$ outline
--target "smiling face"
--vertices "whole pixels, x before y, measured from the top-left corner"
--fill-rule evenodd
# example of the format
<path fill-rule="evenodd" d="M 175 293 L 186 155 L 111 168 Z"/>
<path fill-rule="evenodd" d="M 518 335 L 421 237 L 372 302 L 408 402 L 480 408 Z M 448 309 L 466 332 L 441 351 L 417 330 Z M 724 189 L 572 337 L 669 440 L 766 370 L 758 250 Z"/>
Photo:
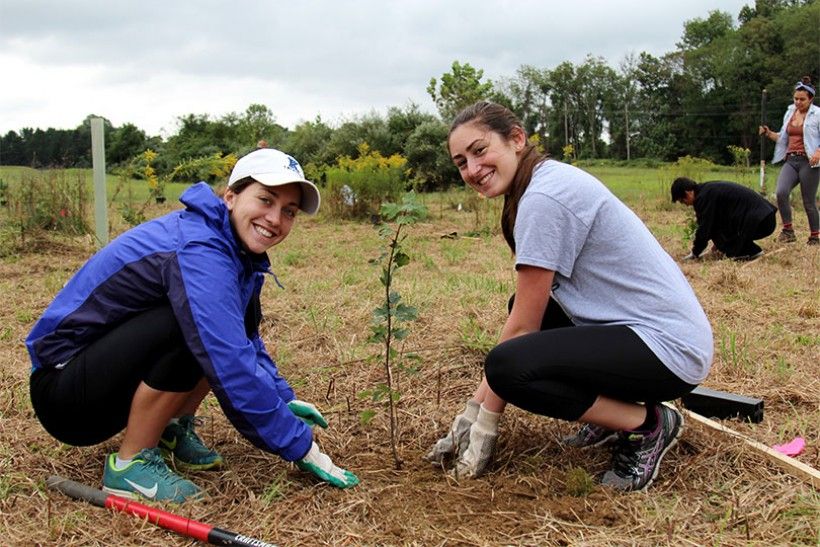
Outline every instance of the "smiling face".
<path fill-rule="evenodd" d="M 224 200 L 229 210 L 231 224 L 244 250 L 259 255 L 284 240 L 289 233 L 295 221 L 301 198 L 301 187 L 297 182 L 280 186 L 270 187 L 254 182 L 237 193 L 230 189 L 226 190 Z"/>
<path fill-rule="evenodd" d="M 448 142 L 451 157 L 465 182 L 484 196 L 489 198 L 507 194 L 518 168 L 519 160 L 518 154 L 524 149 L 526 138 L 522 129 L 514 130 L 508 140 L 485 126 L 475 122 L 459 125 L 451 132 Z"/>
<path fill-rule="evenodd" d="M 799 90 L 794 92 L 793 98 L 794 104 L 797 110 L 804 113 L 807 111 L 812 103 L 812 97 L 810 97 L 807 91 L 803 90 Z"/>

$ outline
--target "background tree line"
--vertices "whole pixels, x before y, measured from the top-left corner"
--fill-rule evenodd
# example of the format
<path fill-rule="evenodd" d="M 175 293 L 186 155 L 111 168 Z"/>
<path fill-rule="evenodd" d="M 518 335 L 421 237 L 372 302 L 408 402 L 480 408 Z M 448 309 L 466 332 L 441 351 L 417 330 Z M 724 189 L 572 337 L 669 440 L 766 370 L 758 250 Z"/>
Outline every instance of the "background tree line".
<path fill-rule="evenodd" d="M 123 168 L 149 148 L 157 152 L 154 167 L 160 177 L 192 171 L 178 168 L 183 164 L 247 152 L 263 140 L 296 156 L 320 181 L 343 158 L 356 160 L 363 152 L 385 158 L 397 155 L 406 160 L 407 181 L 422 189 L 442 188 L 458 178 L 443 146 L 450 118 L 462 107 L 480 98 L 489 98 L 509 106 L 519 115 L 531 136 L 554 156 L 578 159 L 632 160 L 641 157 L 671 162 L 684 155 L 699 156 L 722 164 L 731 161 L 730 145 L 750 148 L 753 160 L 758 158 L 756 126 L 760 123 L 761 89 L 768 89 L 769 100 L 765 117 L 776 128 L 789 101 L 795 81 L 808 74 L 816 84 L 820 78 L 820 0 L 759 0 L 742 8 L 736 19 L 726 12 L 712 11 L 705 17 L 687 21 L 675 50 L 658 58 L 645 52 L 628 56 L 613 68 L 601 58 L 589 55 L 581 63 L 564 62 L 552 68 L 521 65 L 514 75 L 494 81 L 485 79 L 482 70 L 456 60 L 448 73 L 430 80 L 427 90 L 437 108 L 438 116 L 422 112 L 416 104 L 389 108 L 385 115 L 374 112 L 331 126 L 318 117 L 289 129 L 278 124 L 274 114 L 266 105 L 252 104 L 243 113 L 232 113 L 216 118 L 203 114 L 188 114 L 178 118 L 178 131 L 166 139 L 149 135 L 131 123 L 116 127 L 106 121 L 106 153 L 109 166 Z M 90 116 L 73 130 L 23 128 L 0 137 L 0 165 L 90 167 Z"/>

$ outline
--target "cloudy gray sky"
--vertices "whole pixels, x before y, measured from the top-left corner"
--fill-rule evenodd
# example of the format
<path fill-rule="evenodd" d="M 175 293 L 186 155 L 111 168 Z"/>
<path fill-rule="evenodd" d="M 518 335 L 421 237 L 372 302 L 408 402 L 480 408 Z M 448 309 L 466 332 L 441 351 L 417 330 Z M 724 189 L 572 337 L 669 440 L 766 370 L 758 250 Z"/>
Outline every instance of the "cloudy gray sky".
<path fill-rule="evenodd" d="M 251 103 L 267 104 L 280 124 L 291 128 L 318 115 L 331 124 L 374 110 L 383 115 L 389 106 L 405 106 L 412 101 L 428 112 L 435 109 L 425 90 L 431 77 L 440 77 L 456 59 L 484 70 L 486 79 L 511 77 L 522 64 L 551 69 L 563 61 L 580 62 L 588 53 L 603 57 L 615 69 L 626 54 L 644 51 L 658 55 L 674 50 L 686 20 L 707 17 L 710 10 L 719 9 L 736 17 L 742 6 L 754 0 L 587 0 L 583 1 L 487 0 L 359 0 L 235 1 L 0 0 L 0 134 L 26 127 L 74 128 L 90 113 L 104 116 L 117 126 L 130 122 L 154 135 L 175 133 L 177 116 L 194 113 L 218 117 L 230 112 L 242 112 Z"/>

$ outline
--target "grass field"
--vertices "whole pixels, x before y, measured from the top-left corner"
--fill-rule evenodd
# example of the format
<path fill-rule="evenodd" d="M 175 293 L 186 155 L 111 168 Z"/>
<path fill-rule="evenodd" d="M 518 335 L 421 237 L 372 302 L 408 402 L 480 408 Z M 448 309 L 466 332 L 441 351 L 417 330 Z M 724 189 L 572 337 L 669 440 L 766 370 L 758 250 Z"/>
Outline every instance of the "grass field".
<path fill-rule="evenodd" d="M 500 201 L 485 201 L 464 190 L 423 196 L 432 216 L 410 230 L 406 245 L 413 261 L 399 272 L 396 282 L 404 300 L 418 307 L 420 316 L 400 350 L 419 354 L 418 371 L 398 371 L 400 471 L 393 467 L 386 410 L 360 394 L 384 381 L 378 346 L 367 342 L 370 319 L 381 293 L 377 268 L 367 261 L 378 256 L 384 244 L 371 225 L 302 216 L 288 239 L 269 254 L 284 291 L 269 282 L 263 292 L 263 338 L 300 398 L 315 403 L 329 420 L 330 429 L 317 431 L 318 442 L 337 462 L 363 479 L 357 488 L 345 492 L 320 484 L 281 459 L 254 449 L 230 426 L 212 395 L 203 406 L 203 437 L 226 457 L 226 469 L 190 475 L 211 497 L 176 508 L 180 514 L 281 545 L 813 545 L 820 543 L 820 494 L 741 441 L 689 421 L 681 442 L 666 456 L 657 482 L 645 493 L 617 494 L 597 486 L 590 480 L 608 468 L 608 453 L 602 449 L 584 451 L 563 447 L 558 440 L 574 426 L 509 408 L 502 420 L 497 457 L 487 477 L 458 484 L 420 459 L 470 395 L 480 377 L 484 353 L 494 344 L 506 316 L 506 302 L 514 287 L 513 260 L 497 229 Z M 117 449 L 117 438 L 94 447 L 74 448 L 55 442 L 35 420 L 28 397 L 29 363 L 23 341 L 36 319 L 64 283 L 94 250 L 89 237 L 68 238 L 45 234 L 29 251 L 9 254 L 0 260 L 0 540 L 11 545 L 190 545 L 188 541 L 143 522 L 68 499 L 43 487 L 46 476 L 56 474 L 99 487 L 104 456 Z M 769 446 L 804 436 L 808 448 L 796 459 L 817 469 L 820 461 L 820 252 L 805 245 L 806 216 L 798 205 L 794 215 L 799 242 L 785 246 L 769 238 L 761 242 L 767 255 L 749 264 L 726 261 L 679 262 L 713 324 L 716 362 L 705 386 L 765 399 L 765 420 L 757 425 L 727 420 L 725 424 Z M 590 168 L 641 217 L 669 253 L 677 259 L 689 252 L 684 230 L 691 210 L 669 203 L 668 185 L 675 173 L 665 169 Z M 172 210 L 180 188 L 170 187 L 168 204 L 145 206 L 148 218 Z M 697 177 L 736 179 L 729 168 Z M 3 167 L 0 177 L 13 185 L 19 173 Z M 359 419 L 365 410 L 377 411 L 366 426 Z M 757 184 L 751 172 L 745 183 Z M 126 223 L 111 221 L 117 231 Z"/>

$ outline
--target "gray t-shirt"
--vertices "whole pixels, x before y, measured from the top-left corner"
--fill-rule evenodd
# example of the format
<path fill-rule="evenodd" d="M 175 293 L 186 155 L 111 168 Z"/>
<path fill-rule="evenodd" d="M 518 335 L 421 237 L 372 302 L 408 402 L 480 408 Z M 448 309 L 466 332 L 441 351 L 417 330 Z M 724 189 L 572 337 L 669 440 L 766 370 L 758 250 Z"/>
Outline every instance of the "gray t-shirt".
<path fill-rule="evenodd" d="M 675 262 L 663 249 L 638 217 L 593 176 L 575 167 L 548 159 L 536 168 L 529 186 L 520 200 L 514 231 L 516 246 L 516 266 L 527 265 L 556 271 L 551 297 L 558 302 L 575 325 L 625 325 L 631 328 L 672 372 L 687 383 L 698 384 L 707 376 L 713 357 L 713 341 L 711 327 L 691 287 Z M 607 348 L 601 348 L 603 359 Z"/>

